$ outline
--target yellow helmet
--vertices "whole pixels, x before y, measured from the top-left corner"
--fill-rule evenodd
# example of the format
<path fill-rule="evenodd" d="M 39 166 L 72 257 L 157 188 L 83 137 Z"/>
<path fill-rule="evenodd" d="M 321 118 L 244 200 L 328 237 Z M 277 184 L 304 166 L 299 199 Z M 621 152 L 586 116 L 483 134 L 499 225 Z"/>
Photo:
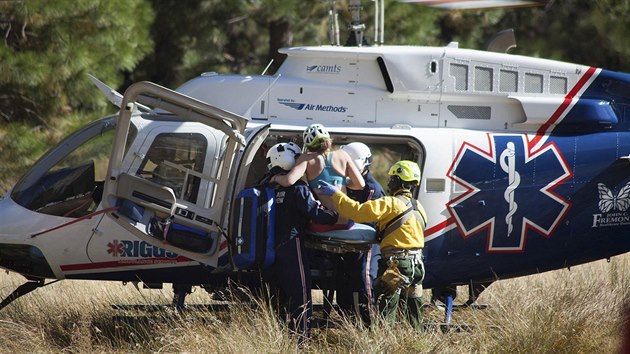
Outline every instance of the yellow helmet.
<path fill-rule="evenodd" d="M 417 163 L 410 161 L 406 160 L 402 160 L 395 163 L 390 169 L 388 173 L 391 176 L 398 176 L 402 181 L 409 182 L 415 181 L 417 185 L 420 183 L 421 175 L 420 169 Z"/>

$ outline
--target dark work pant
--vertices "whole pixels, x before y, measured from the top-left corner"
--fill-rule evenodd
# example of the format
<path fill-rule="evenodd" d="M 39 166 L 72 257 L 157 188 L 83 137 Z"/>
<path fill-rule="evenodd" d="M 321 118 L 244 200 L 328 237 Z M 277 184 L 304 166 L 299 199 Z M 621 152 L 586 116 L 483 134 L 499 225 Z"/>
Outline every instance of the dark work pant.
<path fill-rule="evenodd" d="M 417 329 L 421 328 L 422 307 L 423 303 L 422 296 L 422 281 L 424 277 L 424 266 L 420 256 L 409 256 L 411 257 L 398 258 L 398 268 L 401 274 L 408 277 L 411 282 L 410 286 L 399 289 L 392 294 L 379 280 L 384 271 L 388 268 L 387 259 L 382 258 L 379 262 L 378 278 L 375 286 L 375 295 L 379 311 L 387 320 L 394 322 L 400 303 L 402 312 L 404 313 L 411 324 Z"/>
<path fill-rule="evenodd" d="M 341 255 L 339 274 L 336 284 L 336 298 L 340 309 L 346 313 L 354 315 L 359 314 L 364 323 L 370 325 L 370 317 L 374 304 L 374 299 L 373 286 L 377 276 L 378 268 L 378 260 L 380 257 L 380 249 L 378 244 L 373 244 L 368 252 L 354 253 L 346 253 Z"/>
<path fill-rule="evenodd" d="M 297 332 L 307 336 L 311 333 L 309 323 L 312 316 L 311 281 L 310 267 L 309 260 L 300 241 L 299 237 L 290 240 L 277 248 L 275 262 L 271 268 L 272 274 L 271 285 L 278 290 L 279 296 L 280 308 L 281 312 L 289 316 L 291 320 L 290 327 Z"/>

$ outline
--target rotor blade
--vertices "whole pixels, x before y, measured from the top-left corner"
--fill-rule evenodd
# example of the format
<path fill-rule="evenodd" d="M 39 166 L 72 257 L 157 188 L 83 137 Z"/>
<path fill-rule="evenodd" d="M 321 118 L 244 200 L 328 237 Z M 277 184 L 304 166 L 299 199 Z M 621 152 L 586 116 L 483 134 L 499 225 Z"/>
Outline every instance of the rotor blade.
<path fill-rule="evenodd" d="M 123 95 L 111 88 L 101 81 L 92 75 L 88 73 L 87 76 L 93 83 L 107 98 L 111 103 L 120 108 L 122 101 Z"/>
<path fill-rule="evenodd" d="M 498 8 L 519 7 L 541 6 L 545 5 L 546 1 L 534 0 L 398 0 L 399 2 L 410 3 L 417 3 L 422 5 L 444 9 L 453 10 L 476 9 Z"/>
<path fill-rule="evenodd" d="M 88 73 L 87 76 L 93 83 L 107 98 L 111 103 L 120 108 L 123 99 L 123 95 L 118 92 L 107 85 L 92 75 Z M 145 111 L 150 111 L 150 108 L 140 104 L 137 104 L 138 108 Z"/>

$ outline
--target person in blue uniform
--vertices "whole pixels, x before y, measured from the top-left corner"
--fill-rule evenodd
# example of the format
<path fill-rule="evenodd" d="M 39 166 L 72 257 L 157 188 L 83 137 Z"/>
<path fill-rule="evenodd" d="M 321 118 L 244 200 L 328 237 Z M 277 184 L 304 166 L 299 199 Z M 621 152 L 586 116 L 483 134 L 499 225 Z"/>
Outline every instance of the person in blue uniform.
<path fill-rule="evenodd" d="M 316 200 L 307 184 L 300 180 L 290 186 L 286 187 L 273 183 L 275 187 L 276 219 L 276 254 L 275 261 L 267 274 L 273 289 L 278 291 L 282 315 L 290 320 L 290 328 L 302 336 L 301 340 L 307 339 L 310 335 L 310 324 L 313 306 L 311 296 L 311 278 L 309 257 L 305 251 L 302 238 L 305 234 L 310 220 L 322 224 L 333 224 L 337 222 L 338 214 L 325 208 Z M 298 145 L 291 142 L 276 144 L 269 149 L 266 156 L 268 169 L 270 174 L 267 179 L 268 183 L 273 176 L 285 174 L 293 167 L 301 151 Z"/>
<path fill-rule="evenodd" d="M 380 256 L 380 249 L 378 244 L 372 244 L 366 252 L 350 252 L 342 254 L 340 258 L 340 275 L 337 279 L 336 286 L 336 298 L 339 308 L 347 314 L 354 315 L 359 315 L 365 324 L 369 325 L 374 302 L 373 291 L 373 286 L 377 276 L 378 266 L 378 260 Z M 348 153 L 357 168 L 361 173 L 365 181 L 365 187 L 359 190 L 347 189 L 346 193 L 352 199 L 360 203 L 380 198 L 386 195 L 384 190 L 380 184 L 372 175 L 369 168 L 372 162 L 372 155 L 368 146 L 360 142 L 354 142 L 341 147 L 342 150 Z M 370 226 L 375 227 L 375 223 L 369 223 Z"/>

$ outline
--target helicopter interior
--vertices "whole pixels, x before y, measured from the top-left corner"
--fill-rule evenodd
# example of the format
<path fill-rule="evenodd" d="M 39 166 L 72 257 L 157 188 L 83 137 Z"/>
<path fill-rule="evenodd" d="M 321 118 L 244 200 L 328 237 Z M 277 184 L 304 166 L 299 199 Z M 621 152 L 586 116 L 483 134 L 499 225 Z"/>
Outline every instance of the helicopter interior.
<path fill-rule="evenodd" d="M 353 142 L 361 142 L 367 145 L 371 150 L 373 162 L 370 168 L 371 173 L 384 188 L 386 186 L 388 177 L 387 174 L 389 167 L 398 160 L 409 160 L 418 162 L 422 170 L 424 160 L 425 160 L 423 147 L 415 138 L 400 136 L 346 134 L 339 134 L 331 133 L 331 137 L 333 141 L 333 150 L 339 149 L 343 145 Z M 301 146 L 303 145 L 302 138 L 302 131 L 277 130 L 271 132 L 257 153 L 249 169 L 246 186 L 256 185 L 264 176 L 267 170 L 266 154 L 269 148 L 275 144 L 285 142 L 293 142 Z"/>

